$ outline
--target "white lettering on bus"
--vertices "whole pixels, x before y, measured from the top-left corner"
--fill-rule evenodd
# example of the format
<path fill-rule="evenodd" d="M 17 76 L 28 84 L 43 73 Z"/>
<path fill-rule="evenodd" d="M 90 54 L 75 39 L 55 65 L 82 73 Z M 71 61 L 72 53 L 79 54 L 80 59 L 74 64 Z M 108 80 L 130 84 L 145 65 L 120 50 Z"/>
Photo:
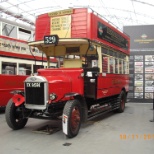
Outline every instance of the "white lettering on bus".
<path fill-rule="evenodd" d="M 41 87 L 40 84 L 41 83 L 26 83 L 26 86 L 29 87 Z"/>

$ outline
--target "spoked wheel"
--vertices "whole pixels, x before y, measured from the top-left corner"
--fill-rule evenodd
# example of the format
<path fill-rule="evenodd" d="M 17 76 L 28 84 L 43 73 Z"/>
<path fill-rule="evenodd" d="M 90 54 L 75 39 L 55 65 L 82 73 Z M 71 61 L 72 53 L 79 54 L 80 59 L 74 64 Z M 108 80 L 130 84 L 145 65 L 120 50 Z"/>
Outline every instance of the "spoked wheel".
<path fill-rule="evenodd" d="M 26 124 L 28 120 L 27 118 L 23 118 L 22 110 L 20 106 L 16 107 L 14 103 L 13 104 L 12 99 L 10 99 L 6 107 L 5 114 L 6 121 L 9 127 L 13 129 L 14 130 L 22 129 Z"/>
<path fill-rule="evenodd" d="M 119 96 L 119 102 L 120 100 L 119 104 L 120 103 L 119 109 L 117 111 L 120 113 L 124 112 L 126 100 L 126 93 L 123 91 L 122 90 Z"/>
<path fill-rule="evenodd" d="M 70 138 L 75 137 L 78 133 L 80 128 L 81 122 L 81 106 L 79 101 L 77 100 L 70 100 L 69 102 L 68 100 L 64 108 L 63 113 L 64 118 L 68 120 L 65 121 L 68 122 L 64 125 L 66 125 L 66 129 L 68 129 L 64 132 L 68 138 Z M 63 125 L 63 129 L 64 131 L 64 127 Z"/>

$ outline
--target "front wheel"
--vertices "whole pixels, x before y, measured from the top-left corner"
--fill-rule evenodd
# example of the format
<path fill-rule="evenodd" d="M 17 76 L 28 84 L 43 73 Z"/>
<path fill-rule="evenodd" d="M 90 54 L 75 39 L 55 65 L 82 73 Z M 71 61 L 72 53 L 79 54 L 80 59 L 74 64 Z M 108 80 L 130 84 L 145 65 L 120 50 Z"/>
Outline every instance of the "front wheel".
<path fill-rule="evenodd" d="M 78 134 L 81 124 L 81 106 L 79 101 L 77 100 L 69 100 L 65 105 L 63 112 L 63 131 L 66 135 L 68 138 L 72 138 L 76 136 Z"/>
<path fill-rule="evenodd" d="M 121 92 L 118 99 L 119 101 L 119 109 L 117 111 L 120 113 L 124 112 L 126 100 L 126 95 L 125 91 L 121 91 Z"/>
<path fill-rule="evenodd" d="M 13 129 L 14 130 L 22 129 L 26 124 L 28 120 L 28 119 L 23 117 L 22 110 L 21 106 L 18 106 L 16 107 L 12 100 L 13 99 L 10 99 L 6 107 L 5 111 L 5 115 L 6 121 L 9 127 Z"/>

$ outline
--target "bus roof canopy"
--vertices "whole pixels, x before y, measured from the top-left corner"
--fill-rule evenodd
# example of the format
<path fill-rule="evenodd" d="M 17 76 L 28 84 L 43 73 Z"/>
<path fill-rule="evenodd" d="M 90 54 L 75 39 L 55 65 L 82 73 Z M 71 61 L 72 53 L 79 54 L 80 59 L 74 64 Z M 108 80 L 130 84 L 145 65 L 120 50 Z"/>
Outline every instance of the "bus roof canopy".
<path fill-rule="evenodd" d="M 91 43 L 89 39 L 85 39 L 71 38 L 60 38 L 57 43 L 58 44 L 45 44 L 43 40 L 41 41 L 29 42 L 28 45 L 34 47 L 36 47 L 41 51 L 45 53 L 47 57 L 59 56 L 72 55 L 92 55 L 96 54 L 96 46 Z"/>

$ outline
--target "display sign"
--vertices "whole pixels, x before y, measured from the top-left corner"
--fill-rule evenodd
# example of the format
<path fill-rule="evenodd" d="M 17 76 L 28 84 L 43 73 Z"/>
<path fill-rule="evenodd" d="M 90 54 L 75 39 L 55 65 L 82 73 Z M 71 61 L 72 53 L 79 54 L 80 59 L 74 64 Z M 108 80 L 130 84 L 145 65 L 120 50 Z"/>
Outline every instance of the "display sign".
<path fill-rule="evenodd" d="M 47 35 L 49 36 L 44 36 L 44 44 L 53 44 L 57 45 L 58 43 L 59 38 L 58 35 Z"/>
<path fill-rule="evenodd" d="M 52 17 L 57 16 L 68 15 L 73 13 L 73 9 L 65 9 L 67 10 L 56 11 L 48 13 L 49 16 Z"/>
<path fill-rule="evenodd" d="M 0 38 L 0 50 L 3 51 L 13 52 L 20 53 L 29 53 L 29 48 L 27 43 L 21 42 L 14 40 L 10 40 L 5 38 L 4 40 L 4 38 Z"/>
<path fill-rule="evenodd" d="M 153 101 L 154 91 L 154 33 L 153 28 L 154 30 L 154 25 L 137 25 L 135 26 L 124 26 L 124 32 L 128 34 L 130 37 L 130 55 L 131 53 L 130 60 L 130 81 L 132 81 L 129 86 L 133 88 L 129 89 L 128 99 L 129 97 L 130 101 L 137 102 L 145 102 L 149 103 Z"/>
<path fill-rule="evenodd" d="M 130 89 L 128 97 L 129 99 L 133 99 L 145 102 L 150 102 L 151 99 L 153 99 L 154 85 L 154 55 L 151 54 L 154 52 L 150 51 L 152 52 L 147 51 L 147 52 L 142 51 L 137 53 L 133 52 L 134 56 L 131 55 L 130 61 L 131 59 L 130 66 L 130 71 L 132 67 L 133 68 L 133 72 L 131 70 L 130 73 L 132 73 L 134 73 L 130 75 Z M 148 100 L 150 101 L 147 101 Z"/>
<path fill-rule="evenodd" d="M 131 44 L 130 48 L 134 50 L 136 49 L 137 50 L 148 51 L 151 49 L 153 50 L 154 48 L 154 29 L 153 31 L 154 25 L 143 25 L 145 26 L 139 25 L 135 25 L 137 26 L 126 26 L 125 25 L 124 30 L 130 37 L 130 44 Z"/>
<path fill-rule="evenodd" d="M 100 22 L 98 22 L 97 33 L 97 37 L 108 42 L 113 44 L 119 47 L 127 50 L 128 48 L 128 41 L 123 37 L 119 34 L 110 28 Z"/>
<path fill-rule="evenodd" d="M 71 36 L 71 15 L 66 15 L 68 16 L 53 17 L 51 18 L 50 33 L 51 34 L 56 34 L 60 37 L 58 38 L 70 38 Z"/>

